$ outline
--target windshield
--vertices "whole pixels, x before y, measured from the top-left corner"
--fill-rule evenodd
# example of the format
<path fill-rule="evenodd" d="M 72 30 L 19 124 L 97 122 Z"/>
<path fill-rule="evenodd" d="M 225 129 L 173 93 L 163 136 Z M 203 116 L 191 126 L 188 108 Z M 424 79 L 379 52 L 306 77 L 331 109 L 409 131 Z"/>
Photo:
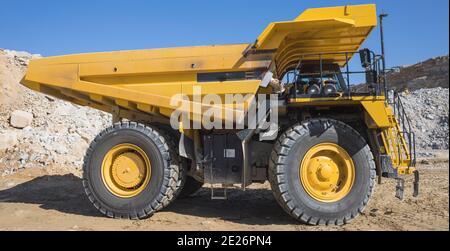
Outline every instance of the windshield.
<path fill-rule="evenodd" d="M 292 84 L 295 86 L 292 90 L 296 95 L 309 94 L 310 87 L 317 86 L 319 90 L 327 86 L 332 87 L 335 91 L 339 93 L 347 91 L 347 85 L 345 79 L 343 78 L 341 70 L 339 66 L 335 64 L 330 64 L 324 65 L 321 73 L 319 65 L 315 64 L 305 64 L 300 67 L 300 70 L 294 70 L 288 73 L 283 80 L 286 83 Z"/>
<path fill-rule="evenodd" d="M 297 84 L 302 85 L 311 85 L 315 84 L 323 86 L 328 84 L 335 85 L 335 86 L 338 92 L 343 91 L 343 89 L 341 85 L 341 74 L 339 73 L 324 73 L 321 77 L 319 72 L 318 74 L 310 74 L 300 75 L 298 81 L 297 79 Z"/>

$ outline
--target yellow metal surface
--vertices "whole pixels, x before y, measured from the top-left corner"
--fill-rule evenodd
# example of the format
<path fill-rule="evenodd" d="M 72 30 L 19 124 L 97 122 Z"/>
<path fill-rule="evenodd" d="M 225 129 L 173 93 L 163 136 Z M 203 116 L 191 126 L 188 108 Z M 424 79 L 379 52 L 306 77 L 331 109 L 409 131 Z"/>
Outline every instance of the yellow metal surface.
<path fill-rule="evenodd" d="M 268 62 L 262 61 L 250 61 L 240 62 L 243 52 L 248 44 L 239 45 L 209 46 L 166 49 L 85 54 L 47 58 L 31 61 L 28 71 L 22 83 L 30 88 L 40 84 L 53 89 L 58 92 L 64 89 L 70 89 L 86 95 L 83 99 L 90 100 L 89 95 L 97 95 L 105 98 L 99 102 L 123 100 L 131 101 L 134 105 L 141 104 L 166 108 L 175 108 L 170 105 L 170 100 L 173 95 L 185 92 L 189 94 L 191 86 L 197 83 L 196 79 L 198 72 L 237 70 L 248 70 L 267 67 Z M 219 85 L 223 88 L 223 83 L 208 83 L 203 87 L 218 90 Z M 248 85 L 247 81 L 241 81 L 240 86 L 245 91 Z M 232 92 L 231 86 L 223 92 Z M 251 88 L 254 93 L 257 88 Z"/>
<path fill-rule="evenodd" d="M 351 38 L 353 43 L 353 49 L 357 49 L 367 36 L 370 31 L 377 25 L 376 7 L 373 3 L 366 5 L 342 6 L 336 7 L 307 9 L 302 14 L 292 21 L 271 23 L 262 33 L 258 38 L 256 48 L 263 50 L 278 49 L 281 43 L 285 40 L 286 36 L 294 36 L 307 35 L 299 41 L 304 42 L 308 45 L 313 45 L 313 43 L 319 41 L 321 45 L 335 46 L 341 44 L 337 40 L 342 39 Z"/>
<path fill-rule="evenodd" d="M 298 62 L 300 57 L 303 61 L 314 60 L 318 60 L 318 56 L 313 56 L 310 54 L 345 52 L 350 52 L 358 50 L 372 31 L 377 25 L 376 5 L 372 4 L 367 5 L 345 6 L 325 8 L 308 9 L 293 21 L 271 23 L 263 32 L 259 37 L 255 46 L 257 50 L 276 50 L 275 61 L 278 63 L 276 67 L 278 76 L 282 76 L 286 71 L 294 67 Z M 344 67 L 346 61 L 346 56 L 337 54 L 322 55 L 323 60 L 337 63 Z M 351 59 L 354 54 L 350 53 L 347 58 Z"/>
<path fill-rule="evenodd" d="M 298 60 L 299 53 L 312 52 L 338 51 L 358 48 L 376 24 L 376 13 L 374 5 L 340 7 L 310 9 L 291 22 L 273 23 L 259 36 L 258 41 L 252 48 L 250 44 L 217 45 L 129 51 L 107 52 L 61 56 L 32 60 L 26 74 L 21 83 L 30 88 L 80 105 L 93 107 L 108 112 L 119 111 L 128 117 L 139 112 L 150 116 L 168 117 L 176 107 L 170 104 L 171 98 L 177 94 L 192 95 L 193 86 L 201 86 L 203 95 L 214 93 L 222 96 L 229 93 L 236 94 L 256 94 L 261 80 L 250 80 L 201 83 L 197 81 L 197 73 L 267 70 L 275 60 L 287 66 L 291 61 Z M 263 53 L 245 54 L 249 48 Z M 223 109 L 235 109 L 225 104 Z M 329 58 L 341 62 L 339 58 Z M 277 71 L 284 71 L 278 67 Z"/>
<path fill-rule="evenodd" d="M 355 167 L 352 159 L 346 151 L 338 145 L 331 143 L 325 143 L 314 146 L 307 152 L 300 165 L 300 180 L 305 190 L 310 196 L 316 200 L 327 203 L 337 202 L 343 199 L 350 191 L 352 189 L 355 177 Z"/>
<path fill-rule="evenodd" d="M 373 101 L 362 101 L 361 104 L 364 108 L 366 113 L 365 118 L 367 126 L 371 129 L 380 128 L 387 128 L 392 126 L 392 124 L 389 120 L 389 111 L 392 109 L 383 101 L 379 100 L 375 100 Z"/>
<path fill-rule="evenodd" d="M 139 195 L 146 187 L 149 184 L 151 176 L 151 167 L 150 160 L 146 153 L 142 149 L 135 145 L 131 144 L 122 144 L 116 146 L 109 151 L 104 158 L 101 169 L 103 182 L 111 193 L 122 198 L 130 198 Z"/>
<path fill-rule="evenodd" d="M 344 97 L 339 97 L 313 98 L 297 98 L 289 100 L 289 105 L 295 107 L 313 106 L 314 107 L 327 106 L 325 107 L 345 106 L 349 106 L 358 105 L 363 107 L 366 113 L 366 123 L 369 128 L 387 128 L 393 126 L 393 125 L 389 119 L 389 114 L 391 114 L 391 108 L 386 104 L 384 96 L 362 96 Z"/>
<path fill-rule="evenodd" d="M 333 97 L 311 98 L 294 98 L 289 100 L 290 106 L 306 106 L 310 105 L 314 106 L 335 105 L 350 105 L 359 104 L 363 102 L 380 102 L 385 103 L 385 96 L 354 96 L 350 97 L 340 96 L 338 97 Z"/>

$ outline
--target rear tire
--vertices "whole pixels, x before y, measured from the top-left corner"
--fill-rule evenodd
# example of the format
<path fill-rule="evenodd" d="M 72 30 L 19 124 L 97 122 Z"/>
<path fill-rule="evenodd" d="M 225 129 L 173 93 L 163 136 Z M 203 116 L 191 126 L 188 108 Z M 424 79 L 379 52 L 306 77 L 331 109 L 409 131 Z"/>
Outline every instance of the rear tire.
<path fill-rule="evenodd" d="M 316 119 L 293 126 L 280 136 L 273 149 L 269 166 L 269 178 L 273 193 L 277 201 L 285 211 L 300 222 L 312 225 L 342 225 L 348 223 L 362 212 L 369 201 L 375 184 L 375 163 L 371 150 L 362 136 L 349 126 L 339 121 L 328 119 Z M 304 165 L 304 159 L 308 159 L 309 152 L 316 147 L 324 145 L 335 145 L 337 149 L 343 149 L 352 160 L 347 162 L 353 164 L 353 175 L 351 181 L 351 185 L 342 197 L 337 196 L 344 185 L 340 179 L 349 179 L 347 175 L 337 174 L 338 183 L 333 190 L 336 194 L 336 201 L 331 200 L 327 201 L 327 196 L 322 200 L 314 196 L 311 192 L 310 186 L 304 180 L 303 173 L 310 167 Z M 317 173 L 309 172 L 320 177 L 322 165 L 315 164 L 319 166 Z M 318 159 L 322 158 L 329 162 L 328 157 L 319 155 Z M 336 168 L 342 168 L 345 164 L 336 165 Z M 324 192 L 317 197 L 327 193 Z"/>
<path fill-rule="evenodd" d="M 138 219 L 143 219 L 164 208 L 171 202 L 176 194 L 181 168 L 176 152 L 167 139 L 159 132 L 154 128 L 133 122 L 117 123 L 103 131 L 97 136 L 91 144 L 84 159 L 83 174 L 83 185 L 88 198 L 97 209 L 106 216 L 113 218 Z M 150 164 L 148 165 L 150 176 L 147 183 L 143 183 L 141 191 L 131 196 L 123 196 L 116 194 L 107 181 L 105 181 L 105 175 L 109 175 L 108 168 L 109 165 L 105 165 L 105 159 L 116 146 L 125 145 L 132 145 L 141 150 L 142 154 L 148 157 Z M 123 154 L 118 154 L 114 158 L 116 159 Z M 116 167 L 111 163 L 111 170 Z M 131 154 L 127 152 L 124 154 Z"/>

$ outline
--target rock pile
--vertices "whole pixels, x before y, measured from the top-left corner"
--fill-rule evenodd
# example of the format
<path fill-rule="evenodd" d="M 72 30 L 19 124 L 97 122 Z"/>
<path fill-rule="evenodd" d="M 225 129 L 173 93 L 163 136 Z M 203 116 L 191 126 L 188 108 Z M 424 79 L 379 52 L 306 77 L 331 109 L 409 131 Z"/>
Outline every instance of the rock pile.
<path fill-rule="evenodd" d="M 406 112 L 410 118 L 411 124 L 416 135 L 417 147 L 420 156 L 427 156 L 431 155 L 431 150 L 449 150 L 449 88 L 439 88 L 423 89 L 417 90 L 409 93 L 407 92 L 401 94 L 402 99 Z"/>
<path fill-rule="evenodd" d="M 43 167 L 51 169 L 65 169 L 74 173 L 81 168 L 84 154 L 91 140 L 103 129 L 110 125 L 112 119 L 110 115 L 87 107 L 82 107 L 31 91 L 18 83 L 25 72 L 29 60 L 36 56 L 22 52 L 4 51 L 0 50 L 0 176 L 11 174 L 22 168 Z"/>
<path fill-rule="evenodd" d="M 17 65 L 24 66 L 28 66 L 29 62 L 32 59 L 39 58 L 43 57 L 39 54 L 31 54 L 27 52 L 22 51 L 2 50 L 5 55 L 10 58 L 14 60 L 12 61 Z"/>

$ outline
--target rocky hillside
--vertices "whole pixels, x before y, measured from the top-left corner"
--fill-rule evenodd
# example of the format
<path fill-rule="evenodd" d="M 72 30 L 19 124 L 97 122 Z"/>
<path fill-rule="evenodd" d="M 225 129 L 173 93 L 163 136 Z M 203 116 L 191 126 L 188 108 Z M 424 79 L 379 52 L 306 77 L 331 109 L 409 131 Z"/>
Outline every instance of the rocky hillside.
<path fill-rule="evenodd" d="M 432 150 L 449 150 L 449 89 L 438 87 L 439 88 L 425 89 L 421 89 L 411 92 L 402 92 L 401 97 L 407 114 L 410 119 L 412 128 L 416 135 L 417 145 L 419 152 L 419 156 L 428 156 L 432 155 Z"/>
<path fill-rule="evenodd" d="M 407 66 L 402 66 L 398 68 L 387 76 L 389 85 L 395 89 L 401 91 L 403 91 L 407 89 L 411 91 L 417 90 L 423 88 L 437 88 L 435 87 L 449 88 L 449 55 L 446 56 L 438 57 L 427 60 L 413 65 Z"/>
<path fill-rule="evenodd" d="M 91 140 L 103 129 L 111 124 L 111 115 L 88 108 L 75 105 L 46 96 L 29 90 L 19 84 L 30 59 L 40 56 L 21 52 L 9 51 L 0 49 L 0 175 L 8 175 L 22 168 L 45 168 L 50 171 L 57 169 L 64 169 L 76 173 L 80 171 L 84 154 Z M 417 133 L 419 156 L 433 156 L 433 150 L 448 150 L 449 146 L 448 120 L 449 108 L 449 88 L 432 88 L 403 93 L 402 95 L 406 109 L 412 119 L 414 129 Z M 440 61 L 433 58 L 433 63 L 420 63 L 429 69 L 428 65 L 440 65 L 438 70 L 419 70 L 415 65 L 405 69 L 402 74 L 415 71 L 408 69 L 414 69 L 418 72 L 428 72 L 427 77 L 422 79 L 427 83 L 423 86 L 434 87 L 436 82 L 445 87 L 442 79 L 447 79 L 446 86 L 448 87 L 448 58 L 443 57 Z M 411 77 L 422 75 L 421 73 L 410 73 Z M 447 60 L 447 68 L 441 63 Z M 430 85 L 427 81 L 431 81 Z"/>
<path fill-rule="evenodd" d="M 32 91 L 22 86 L 19 82 L 26 71 L 26 67 L 30 59 L 40 55 L 32 55 L 25 52 L 6 51 L 0 49 L 0 175 L 7 175 L 22 168 L 41 167 L 50 168 L 63 168 L 73 171 L 77 171 L 81 168 L 83 156 L 90 142 L 100 131 L 111 124 L 111 115 L 88 108 L 75 105 Z"/>

